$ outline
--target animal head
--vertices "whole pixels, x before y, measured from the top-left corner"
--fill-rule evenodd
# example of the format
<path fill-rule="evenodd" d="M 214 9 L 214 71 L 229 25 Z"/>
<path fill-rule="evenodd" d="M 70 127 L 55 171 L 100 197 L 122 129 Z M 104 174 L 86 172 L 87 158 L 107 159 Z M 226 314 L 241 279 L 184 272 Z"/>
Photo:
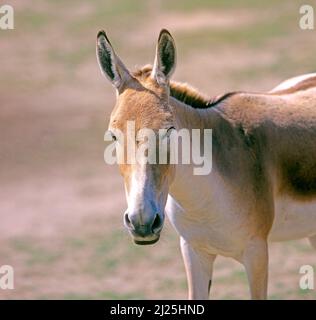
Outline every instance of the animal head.
<path fill-rule="evenodd" d="M 156 134 L 154 141 L 163 132 L 160 138 L 166 142 L 175 126 L 173 114 L 169 104 L 169 80 L 175 69 L 176 63 L 176 52 L 174 40 L 167 30 L 161 30 L 156 49 L 156 54 L 153 66 L 146 66 L 135 72 L 131 73 L 115 52 L 105 32 L 101 30 L 97 36 L 97 59 L 102 73 L 113 85 L 117 93 L 116 103 L 110 117 L 109 132 L 113 139 L 119 143 L 126 155 L 132 141 L 139 151 L 144 146 L 145 153 L 139 153 L 135 162 L 129 163 L 125 161 L 119 164 L 120 172 L 124 179 L 128 207 L 124 215 L 124 224 L 133 238 L 136 244 L 151 244 L 158 241 L 164 222 L 164 212 L 167 199 L 169 186 L 174 176 L 174 165 L 167 163 L 151 163 L 144 161 L 138 161 L 140 157 L 149 157 L 145 147 L 148 143 L 148 137 L 142 136 L 144 130 L 149 129 Z M 154 152 L 159 159 L 159 143 L 154 143 Z M 128 130 L 128 122 L 134 123 L 135 133 Z M 120 135 L 116 132 L 123 133 Z"/>

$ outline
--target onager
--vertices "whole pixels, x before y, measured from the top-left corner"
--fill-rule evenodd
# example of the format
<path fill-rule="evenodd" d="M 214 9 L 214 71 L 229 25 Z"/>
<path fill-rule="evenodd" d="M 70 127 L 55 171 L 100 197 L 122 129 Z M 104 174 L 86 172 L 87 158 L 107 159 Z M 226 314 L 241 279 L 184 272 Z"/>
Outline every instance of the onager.
<path fill-rule="evenodd" d="M 146 66 L 132 73 L 125 66 L 114 50 L 104 31 L 99 32 L 97 38 L 97 59 L 102 72 L 116 88 L 117 101 L 110 118 L 109 131 L 115 141 L 119 138 L 114 135 L 117 129 L 127 134 L 126 121 L 135 121 L 137 131 L 143 128 L 149 128 L 155 131 L 165 128 L 165 139 L 169 139 L 172 132 L 184 129 L 212 129 L 212 171 L 206 175 L 193 175 L 192 164 L 178 164 L 122 163 L 118 165 L 124 179 L 128 208 L 124 214 L 124 223 L 136 244 L 152 244 L 158 241 L 166 215 L 179 235 L 181 248 L 187 276 L 190 299 L 208 299 L 211 284 L 213 264 L 217 255 L 231 257 L 244 265 L 247 275 L 252 299 L 267 299 L 268 267 L 268 242 L 307 238 L 316 249 L 316 74 L 308 74 L 285 81 L 271 91 L 266 93 L 232 92 L 210 99 L 187 85 L 169 80 L 176 67 L 176 52 L 174 40 L 167 30 L 162 30 L 159 37 L 153 66 Z M 142 145 L 145 141 L 137 138 L 136 145 Z"/>

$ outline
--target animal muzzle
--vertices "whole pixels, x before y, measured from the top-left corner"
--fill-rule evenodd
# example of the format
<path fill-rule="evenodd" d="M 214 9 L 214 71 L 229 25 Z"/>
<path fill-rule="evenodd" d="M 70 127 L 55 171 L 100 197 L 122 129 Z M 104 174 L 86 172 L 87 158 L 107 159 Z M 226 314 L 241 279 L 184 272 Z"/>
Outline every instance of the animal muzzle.
<path fill-rule="evenodd" d="M 150 214 L 146 214 L 142 212 L 133 213 L 126 211 L 124 215 L 124 224 L 132 236 L 135 243 L 140 245 L 155 244 L 159 239 L 161 230 L 162 230 L 164 218 L 158 213 Z"/>

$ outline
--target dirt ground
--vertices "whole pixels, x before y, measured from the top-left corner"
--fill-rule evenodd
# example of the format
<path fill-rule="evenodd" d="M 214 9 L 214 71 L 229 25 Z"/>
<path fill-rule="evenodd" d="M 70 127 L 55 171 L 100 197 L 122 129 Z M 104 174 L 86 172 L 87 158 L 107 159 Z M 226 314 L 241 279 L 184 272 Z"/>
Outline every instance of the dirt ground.
<path fill-rule="evenodd" d="M 69 1 L 7 1 L 15 10 L 15 30 L 0 32 L 0 265 L 11 264 L 15 271 L 15 290 L 0 290 L 0 299 L 138 299 L 186 299 L 187 287 L 177 236 L 167 222 L 160 241 L 155 246 L 141 247 L 133 245 L 123 226 L 122 219 L 126 204 L 122 181 L 116 167 L 106 165 L 103 160 L 104 143 L 103 137 L 115 99 L 114 89 L 101 77 L 95 58 L 95 37 L 99 29 L 106 29 L 119 54 L 130 68 L 152 62 L 156 39 L 161 28 L 168 28 L 175 37 L 178 50 L 178 66 L 174 79 L 190 83 L 210 95 L 214 95 L 233 90 L 267 91 L 288 77 L 316 71 L 316 53 L 315 31 L 301 31 L 298 26 L 300 1 L 224 1 L 163 1 L 95 0 L 87 2 Z M 284 243 L 271 244 L 270 251 L 269 299 L 316 299 L 316 291 L 299 289 L 300 266 L 308 264 L 316 268 L 316 251 L 311 248 L 306 239 Z M 246 278 L 242 267 L 231 259 L 219 258 L 216 262 L 211 297 L 217 299 L 247 299 L 249 295 Z"/>

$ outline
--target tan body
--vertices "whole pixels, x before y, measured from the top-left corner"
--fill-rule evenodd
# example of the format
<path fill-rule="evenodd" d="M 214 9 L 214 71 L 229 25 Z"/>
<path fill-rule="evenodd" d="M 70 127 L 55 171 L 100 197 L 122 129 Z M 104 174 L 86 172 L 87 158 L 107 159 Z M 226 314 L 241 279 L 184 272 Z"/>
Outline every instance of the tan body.
<path fill-rule="evenodd" d="M 167 205 L 167 215 L 182 238 L 182 245 L 189 279 L 194 277 L 196 282 L 201 277 L 201 284 L 196 289 L 192 283 L 190 294 L 192 298 L 204 298 L 208 296 L 206 281 L 211 279 L 211 265 L 217 255 L 232 257 L 246 265 L 250 264 L 254 254 L 259 256 L 257 263 L 261 262 L 263 266 L 258 266 L 258 278 L 264 277 L 265 271 L 260 270 L 267 264 L 266 240 L 277 241 L 290 240 L 316 236 L 316 86 L 281 95 L 240 93 L 223 101 L 211 109 L 192 111 L 203 114 L 203 126 L 212 128 L 214 133 L 213 142 L 213 170 L 209 176 L 192 176 L 192 169 L 185 166 L 178 168 L 176 178 L 170 189 L 170 196 Z M 253 298 L 261 298 L 266 296 L 265 285 L 252 289 Z M 171 98 L 171 105 L 181 112 L 192 112 Z M 190 275 L 194 259 L 199 260 L 196 264 L 194 274 Z M 193 127 L 200 126 L 200 116 L 196 116 L 196 123 L 192 122 Z M 248 247 L 254 248 L 248 255 Z M 260 282 L 260 278 L 249 282 Z M 193 113 L 189 118 L 194 120 Z M 186 181 L 190 182 L 189 188 Z"/>
<path fill-rule="evenodd" d="M 244 264 L 248 277 L 252 299 L 263 299 L 267 297 L 268 263 L 268 241 L 280 241 L 309 237 L 314 247 L 316 243 L 316 75 L 308 75 L 288 80 L 268 93 L 233 93 L 211 100 L 205 98 L 196 91 L 185 85 L 168 81 L 174 67 L 175 52 L 173 40 L 168 31 L 162 31 L 158 43 L 154 68 L 146 67 L 131 75 L 117 87 L 119 91 L 117 106 L 112 114 L 109 129 L 124 128 L 124 123 L 132 118 L 138 123 L 139 128 L 150 126 L 154 129 L 163 128 L 213 129 L 212 145 L 213 163 L 211 174 L 202 176 L 194 175 L 191 165 L 120 165 L 125 182 L 129 207 L 125 216 L 125 223 L 136 243 L 143 244 L 158 241 L 161 227 L 156 221 L 163 221 L 163 207 L 180 237 L 189 286 L 189 299 L 208 299 L 214 261 L 217 255 L 231 257 Z M 107 59 L 99 58 L 101 69 L 108 69 Z M 107 39 L 103 39 L 108 50 L 112 50 Z M 123 74 L 118 64 L 117 79 Z M 155 226 L 155 231 L 150 231 L 151 226 Z"/>

